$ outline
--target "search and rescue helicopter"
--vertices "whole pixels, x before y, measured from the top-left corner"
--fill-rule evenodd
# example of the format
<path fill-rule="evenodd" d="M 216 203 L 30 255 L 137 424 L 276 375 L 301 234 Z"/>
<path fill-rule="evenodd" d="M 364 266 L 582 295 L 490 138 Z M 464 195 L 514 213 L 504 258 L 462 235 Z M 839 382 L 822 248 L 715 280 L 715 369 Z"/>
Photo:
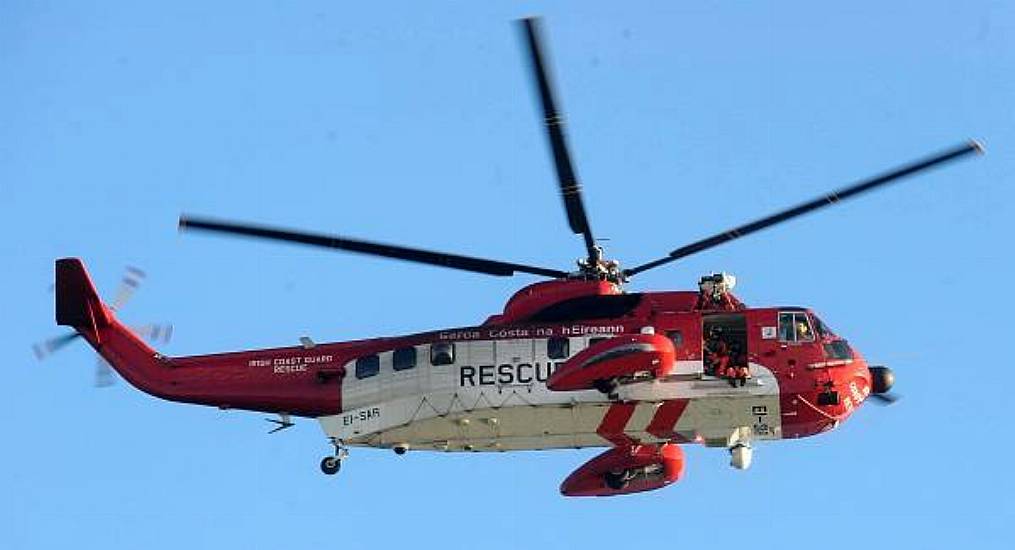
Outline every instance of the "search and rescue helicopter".
<path fill-rule="evenodd" d="M 754 441 L 805 437 L 833 429 L 870 397 L 890 401 L 894 375 L 887 367 L 873 366 L 810 310 L 802 307 L 747 307 L 731 293 L 735 279 L 724 273 L 702 276 L 697 291 L 627 292 L 623 286 L 634 276 L 983 150 L 972 141 L 793 207 L 675 249 L 661 258 L 626 269 L 605 257 L 592 234 L 542 49 L 538 19 L 521 20 L 569 228 L 584 239 L 586 257 L 569 271 L 353 239 L 181 215 L 179 228 L 304 244 L 499 276 L 523 273 L 550 278 L 522 288 L 508 300 L 503 310 L 477 325 L 402 336 L 322 344 L 303 337 L 299 346 L 182 357 L 162 356 L 116 318 L 114 308 L 101 301 L 80 259 L 56 260 L 56 321 L 76 329 L 129 383 L 152 395 L 173 401 L 278 414 L 276 431 L 293 426 L 292 417 L 317 418 L 335 450 L 319 464 L 324 474 L 336 474 L 351 447 L 387 448 L 404 455 L 407 451 L 486 452 L 563 448 L 610 447 L 566 477 L 559 490 L 567 496 L 608 496 L 656 489 L 678 481 L 685 467 L 681 444 L 697 443 L 729 450 L 733 468 L 749 468 Z"/>

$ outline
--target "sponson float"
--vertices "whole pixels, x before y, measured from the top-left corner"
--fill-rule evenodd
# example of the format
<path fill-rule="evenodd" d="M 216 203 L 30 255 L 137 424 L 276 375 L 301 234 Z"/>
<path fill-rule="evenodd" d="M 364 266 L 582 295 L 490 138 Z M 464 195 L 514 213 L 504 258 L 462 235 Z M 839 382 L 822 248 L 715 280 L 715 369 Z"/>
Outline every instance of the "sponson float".
<path fill-rule="evenodd" d="M 889 400 L 894 377 L 889 369 L 872 366 L 807 307 L 748 307 L 732 294 L 733 278 L 721 273 L 703 276 L 696 291 L 628 293 L 623 286 L 635 275 L 894 182 L 981 150 L 973 141 L 802 204 L 673 250 L 662 258 L 627 269 L 603 257 L 590 228 L 544 62 L 535 20 L 524 20 L 523 25 L 569 227 L 583 238 L 586 254 L 574 272 L 325 235 L 183 216 L 179 228 L 298 243 L 500 276 L 522 273 L 552 278 L 518 290 L 499 313 L 476 325 L 403 336 L 334 343 L 315 343 L 304 337 L 299 346 L 186 357 L 164 357 L 118 321 L 112 309 L 101 301 L 81 261 L 70 257 L 56 262 L 56 317 L 59 324 L 74 327 L 128 382 L 153 395 L 174 401 L 278 414 L 279 429 L 291 426 L 293 417 L 317 418 L 335 450 L 320 462 L 324 473 L 336 474 L 351 447 L 387 448 L 404 455 L 407 451 L 479 452 L 596 447 L 609 448 L 567 477 L 560 490 L 570 496 L 608 496 L 656 489 L 677 481 L 685 470 L 681 444 L 701 444 L 728 450 L 733 468 L 748 468 L 754 442 L 811 436 L 834 428 L 871 397 Z"/>

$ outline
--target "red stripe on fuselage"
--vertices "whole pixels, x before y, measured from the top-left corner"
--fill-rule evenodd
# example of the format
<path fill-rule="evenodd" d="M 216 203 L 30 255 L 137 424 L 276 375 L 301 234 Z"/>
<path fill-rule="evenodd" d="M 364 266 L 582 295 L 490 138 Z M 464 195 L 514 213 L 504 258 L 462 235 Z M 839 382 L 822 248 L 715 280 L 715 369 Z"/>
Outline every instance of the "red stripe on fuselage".
<path fill-rule="evenodd" d="M 685 443 L 689 441 L 673 431 L 677 422 L 689 403 L 689 400 L 670 400 L 665 402 L 657 408 L 656 412 L 646 430 L 649 433 L 662 439 Z"/>
<path fill-rule="evenodd" d="M 617 446 L 630 446 L 638 442 L 624 433 L 624 429 L 632 416 L 636 407 L 636 403 L 614 403 L 609 408 L 597 430 L 597 434 Z"/>

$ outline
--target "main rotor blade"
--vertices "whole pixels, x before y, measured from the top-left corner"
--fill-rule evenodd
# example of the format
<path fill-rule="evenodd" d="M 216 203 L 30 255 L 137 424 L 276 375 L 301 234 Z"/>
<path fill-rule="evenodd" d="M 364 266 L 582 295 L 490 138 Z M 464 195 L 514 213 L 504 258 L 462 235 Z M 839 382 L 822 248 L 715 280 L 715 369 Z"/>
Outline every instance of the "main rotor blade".
<path fill-rule="evenodd" d="M 193 229 L 316 246 L 408 261 L 498 276 L 509 276 L 519 272 L 558 278 L 567 277 L 567 272 L 558 270 L 447 253 L 437 252 L 328 235 L 299 232 L 282 229 L 181 216 L 179 220 L 179 230 Z"/>
<path fill-rule="evenodd" d="M 570 156 L 564 131 L 564 118 L 558 110 L 553 85 L 545 59 L 541 36 L 541 24 L 539 18 L 526 18 L 519 20 L 525 33 L 530 59 L 540 98 L 547 134 L 553 157 L 560 189 L 570 228 L 576 234 L 582 234 L 590 258 L 597 257 L 594 239 L 587 218 L 581 194 L 581 186 L 576 176 Z"/>
<path fill-rule="evenodd" d="M 819 209 L 834 205 L 842 201 L 892 183 L 898 180 L 974 153 L 982 153 L 982 147 L 977 141 L 970 141 L 961 145 L 922 160 L 914 162 L 878 176 L 832 192 L 826 195 L 735 228 L 712 236 L 674 250 L 666 257 L 625 270 L 624 274 L 629 277 L 639 273 L 714 247 L 795 218 Z"/>
<path fill-rule="evenodd" d="M 900 397 L 896 394 L 892 393 L 885 393 L 879 394 L 873 393 L 868 397 L 873 398 L 873 402 L 882 405 L 889 405 L 893 404 L 898 401 Z"/>

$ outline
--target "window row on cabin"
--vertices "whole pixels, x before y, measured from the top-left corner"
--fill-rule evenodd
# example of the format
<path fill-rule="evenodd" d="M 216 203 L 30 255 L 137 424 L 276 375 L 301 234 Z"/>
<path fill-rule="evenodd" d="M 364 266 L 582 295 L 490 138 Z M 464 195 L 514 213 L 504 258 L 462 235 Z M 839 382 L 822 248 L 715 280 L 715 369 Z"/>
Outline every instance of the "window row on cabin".
<path fill-rule="evenodd" d="M 813 341 L 814 338 L 807 315 L 801 312 L 779 313 L 779 338 L 783 341 Z M 435 366 L 449 365 L 455 362 L 455 345 L 451 342 L 441 342 L 430 345 L 430 365 Z M 405 347 L 394 350 L 392 354 L 392 367 L 395 372 L 414 368 L 417 363 L 417 347 Z M 371 377 L 379 373 L 380 367 L 380 356 L 376 354 L 356 359 L 356 378 L 361 379 Z M 551 359 L 567 359 L 570 355 L 570 340 L 564 336 L 547 339 L 547 356 Z M 682 332 L 678 330 L 665 332 L 677 349 L 684 344 Z M 605 337 L 594 337 L 589 340 L 590 347 L 606 339 Z"/>
<path fill-rule="evenodd" d="M 435 366 L 449 365 L 455 363 L 455 344 L 451 342 L 441 342 L 430 345 L 430 365 Z M 414 368 L 417 364 L 417 347 L 405 347 L 396 349 L 392 353 L 392 369 L 397 372 Z M 361 357 L 356 360 L 355 369 L 356 378 L 360 379 L 372 377 L 380 372 L 380 355 L 374 354 L 367 356 Z M 567 359 L 570 355 L 569 338 L 560 337 L 547 339 L 547 354 L 550 359 Z"/>

